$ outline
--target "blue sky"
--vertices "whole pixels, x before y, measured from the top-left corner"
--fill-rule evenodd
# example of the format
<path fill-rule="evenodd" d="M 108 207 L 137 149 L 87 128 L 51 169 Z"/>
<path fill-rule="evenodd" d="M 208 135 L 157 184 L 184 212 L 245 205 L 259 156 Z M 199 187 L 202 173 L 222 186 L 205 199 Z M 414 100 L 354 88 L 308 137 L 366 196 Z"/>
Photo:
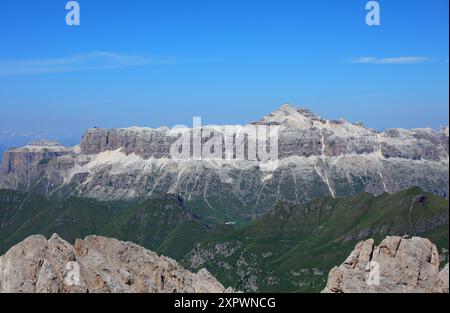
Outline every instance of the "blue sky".
<path fill-rule="evenodd" d="M 53 137 L 78 136 L 87 127 L 125 127 L 135 125 L 156 127 L 161 125 L 190 124 L 194 115 L 201 115 L 205 123 L 246 123 L 258 119 L 286 102 L 307 107 L 325 118 L 346 118 L 351 121 L 364 121 L 366 125 L 379 129 L 391 127 L 437 127 L 448 124 L 449 98 L 448 32 L 449 26 L 449 0 L 381 0 L 381 27 L 368 27 L 365 23 L 365 0 L 359 0 L 275 0 L 175 0 L 163 1 L 141 0 L 81 0 L 81 27 L 70 27 L 65 24 L 65 0 L 0 0 L 0 131 L 45 132 Z"/>

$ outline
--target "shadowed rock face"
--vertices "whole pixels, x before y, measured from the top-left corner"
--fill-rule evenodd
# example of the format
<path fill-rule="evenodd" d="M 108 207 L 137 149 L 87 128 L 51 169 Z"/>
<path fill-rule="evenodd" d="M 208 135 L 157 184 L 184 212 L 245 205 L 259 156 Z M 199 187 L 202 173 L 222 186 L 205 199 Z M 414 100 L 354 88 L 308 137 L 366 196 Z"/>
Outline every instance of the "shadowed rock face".
<path fill-rule="evenodd" d="M 135 244 L 97 236 L 90 236 L 82 240 L 77 240 L 73 246 L 55 234 L 48 240 L 42 236 L 32 236 L 10 249 L 4 256 L 0 257 L 0 292 L 5 293 L 149 293 L 171 293 L 175 292 L 208 293 L 212 292 L 216 293 L 231 292 L 231 289 L 226 290 L 215 278 L 204 269 L 195 274 L 184 269 L 172 259 L 158 255 Z"/>
<path fill-rule="evenodd" d="M 372 239 L 359 243 L 344 263 L 340 266 L 334 268 L 330 271 L 326 288 L 323 292 L 332 293 L 449 293 L 449 267 L 448 263 L 440 272 L 440 261 L 437 248 L 432 242 L 427 239 L 416 237 L 409 239 L 398 237 L 388 237 L 376 247 Z"/>
<path fill-rule="evenodd" d="M 187 199 L 206 199 L 213 207 L 215 203 L 231 203 L 238 208 L 251 208 L 256 214 L 265 212 L 278 201 L 293 203 L 304 203 L 317 197 L 328 196 L 338 197 L 367 192 L 377 195 L 386 192 L 392 193 L 416 186 L 445 198 L 449 196 L 448 156 L 449 144 L 448 128 L 438 131 L 427 129 L 394 129 L 378 132 L 366 128 L 360 124 L 322 119 L 307 110 L 285 105 L 253 125 L 279 125 L 279 138 L 278 145 L 279 161 L 260 164 L 252 161 L 197 160 L 183 161 L 170 159 L 170 147 L 177 138 L 167 128 L 87 129 L 79 147 L 71 148 L 52 147 L 38 148 L 33 145 L 7 151 L 0 170 L 0 188 L 30 190 L 50 196 L 63 197 L 70 195 L 84 196 L 104 200 L 128 199 L 139 197 L 160 197 L 168 192 L 176 194 L 181 193 Z"/>

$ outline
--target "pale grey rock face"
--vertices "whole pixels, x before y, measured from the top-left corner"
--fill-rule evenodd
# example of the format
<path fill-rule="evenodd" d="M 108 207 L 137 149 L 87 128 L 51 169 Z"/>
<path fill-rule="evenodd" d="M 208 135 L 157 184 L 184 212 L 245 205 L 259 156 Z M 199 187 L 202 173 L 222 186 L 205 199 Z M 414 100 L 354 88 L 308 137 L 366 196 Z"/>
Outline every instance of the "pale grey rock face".
<path fill-rule="evenodd" d="M 210 273 L 203 269 L 196 274 L 183 269 L 175 260 L 157 254 L 132 243 L 96 236 L 90 236 L 82 240 L 77 240 L 73 246 L 55 234 L 48 241 L 42 236 L 32 236 L 10 249 L 5 255 L 0 257 L 0 293 L 7 293 L 148 293 L 171 293 L 175 292 L 210 293 L 232 292 L 232 289 L 225 289 Z"/>
<path fill-rule="evenodd" d="M 0 188 L 32 190 L 48 196 L 63 197 L 71 195 L 83 196 L 104 200 L 111 200 L 141 197 L 161 197 L 168 193 L 181 193 L 188 199 L 202 199 L 213 207 L 215 203 L 230 203 L 246 210 L 242 210 L 242 216 L 264 213 L 278 201 L 302 203 L 321 196 L 346 196 L 362 192 L 367 192 L 378 195 L 384 192 L 392 193 L 417 186 L 448 199 L 449 193 L 449 142 L 448 127 L 438 131 L 427 129 L 394 129 L 378 132 L 366 128 L 360 124 L 354 124 L 343 121 L 332 121 L 319 118 L 310 111 L 285 105 L 253 125 L 279 125 L 279 161 L 260 163 L 250 161 L 198 160 L 181 161 L 170 159 L 170 147 L 177 137 L 166 128 L 88 129 L 83 137 L 80 147 L 66 148 L 55 146 L 41 147 L 31 146 L 7 151 L 0 169 Z"/>
<path fill-rule="evenodd" d="M 448 293 L 449 288 L 448 275 L 448 263 L 440 273 L 440 261 L 436 246 L 427 239 L 416 237 L 410 239 L 399 237 L 388 237 L 376 247 L 372 239 L 359 243 L 344 263 L 340 266 L 334 268 L 330 271 L 326 288 L 323 292 L 332 293 Z"/>
<path fill-rule="evenodd" d="M 439 274 L 439 287 L 441 291 L 445 293 L 449 293 L 449 264 L 447 263 L 444 268 Z"/>

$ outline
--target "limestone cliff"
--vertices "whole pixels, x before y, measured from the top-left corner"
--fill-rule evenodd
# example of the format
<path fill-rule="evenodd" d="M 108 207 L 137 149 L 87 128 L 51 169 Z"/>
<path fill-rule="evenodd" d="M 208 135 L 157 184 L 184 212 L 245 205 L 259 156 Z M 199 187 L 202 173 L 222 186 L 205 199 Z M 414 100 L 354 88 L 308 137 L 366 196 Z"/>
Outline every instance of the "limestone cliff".
<path fill-rule="evenodd" d="M 201 200 L 213 207 L 225 202 L 242 217 L 248 215 L 242 208 L 255 208 L 253 214 L 262 214 L 274 206 L 277 201 L 300 204 L 322 196 L 342 197 L 364 192 L 378 195 L 385 192 L 394 193 L 416 186 L 445 198 L 449 196 L 448 156 L 449 144 L 448 127 L 438 131 L 430 129 L 390 129 L 380 132 L 369 129 L 358 123 L 322 119 L 308 110 L 285 105 L 253 125 L 279 125 L 278 152 L 278 161 L 261 162 L 207 159 L 178 160 L 170 158 L 170 147 L 178 138 L 166 128 L 87 129 L 78 148 L 65 148 L 58 146 L 41 147 L 34 145 L 7 151 L 0 170 L 0 189 L 32 190 L 50 197 L 65 197 L 73 195 L 104 200 L 118 200 L 145 197 L 157 198 L 169 193 L 181 194 L 188 200 Z"/>

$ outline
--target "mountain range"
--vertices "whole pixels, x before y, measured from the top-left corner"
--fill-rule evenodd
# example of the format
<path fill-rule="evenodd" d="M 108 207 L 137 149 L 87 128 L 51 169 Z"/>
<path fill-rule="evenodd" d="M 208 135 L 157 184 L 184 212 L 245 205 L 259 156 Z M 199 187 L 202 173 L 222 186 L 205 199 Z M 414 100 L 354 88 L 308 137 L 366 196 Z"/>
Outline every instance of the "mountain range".
<path fill-rule="evenodd" d="M 129 200 L 142 197 L 159 198 L 169 193 L 182 195 L 186 200 L 199 203 L 221 213 L 231 222 L 248 221 L 267 212 L 279 202 L 302 204 L 319 197 L 328 196 L 335 198 L 366 192 L 379 195 L 385 192 L 393 193 L 417 186 L 444 198 L 449 197 L 449 127 L 436 131 L 429 129 L 390 129 L 380 132 L 366 128 L 360 123 L 353 124 L 342 120 L 337 121 L 324 119 L 305 109 L 285 105 L 252 125 L 279 125 L 278 154 L 279 160 L 266 162 L 203 159 L 179 160 L 170 158 L 170 147 L 179 138 L 166 128 L 87 129 L 79 146 L 67 147 L 42 141 L 6 151 L 0 170 L 0 188 L 32 191 L 49 197 L 62 198 L 77 196 L 107 201 L 114 200 Z"/>
<path fill-rule="evenodd" d="M 78 144 L 80 139 L 69 133 L 68 134 L 64 133 L 58 135 L 54 134 L 50 134 L 44 131 L 36 132 L 20 132 L 14 131 L 0 130 L 0 161 L 2 160 L 4 151 L 8 150 L 10 148 L 14 147 L 18 147 L 26 145 L 27 143 L 39 141 L 49 137 L 49 136 L 54 139 L 57 139 L 60 144 L 69 146 Z"/>

